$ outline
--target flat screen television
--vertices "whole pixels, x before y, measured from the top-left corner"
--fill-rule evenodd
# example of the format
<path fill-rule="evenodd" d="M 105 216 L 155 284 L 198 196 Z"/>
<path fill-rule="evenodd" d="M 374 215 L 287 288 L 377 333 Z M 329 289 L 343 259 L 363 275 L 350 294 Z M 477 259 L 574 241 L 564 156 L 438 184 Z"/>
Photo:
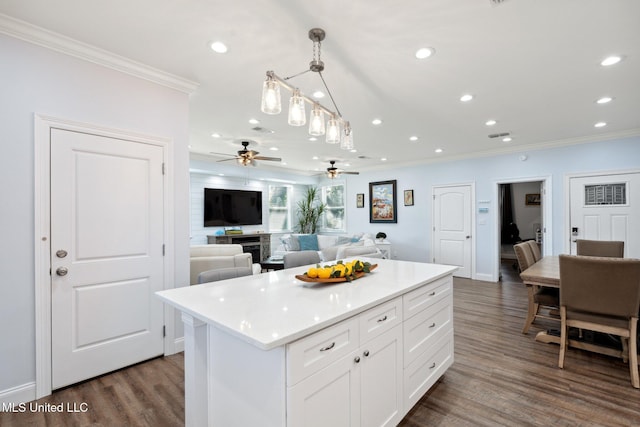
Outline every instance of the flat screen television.
<path fill-rule="evenodd" d="M 262 191 L 254 191 L 204 188 L 204 227 L 225 226 L 258 225 L 262 225 Z"/>

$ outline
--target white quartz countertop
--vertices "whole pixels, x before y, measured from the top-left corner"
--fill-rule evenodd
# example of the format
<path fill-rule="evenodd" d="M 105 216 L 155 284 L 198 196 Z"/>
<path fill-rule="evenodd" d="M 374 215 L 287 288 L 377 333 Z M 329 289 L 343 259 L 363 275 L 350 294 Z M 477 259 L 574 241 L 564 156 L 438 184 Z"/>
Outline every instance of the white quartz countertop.
<path fill-rule="evenodd" d="M 216 282 L 161 291 L 156 293 L 163 301 L 192 316 L 229 333 L 264 350 L 268 350 L 291 342 L 403 294 L 424 284 L 452 273 L 457 267 L 444 265 L 359 257 L 379 266 L 371 272 L 356 281 L 340 283 L 308 283 L 297 280 L 294 276 L 305 272 L 308 267 L 298 267 Z"/>

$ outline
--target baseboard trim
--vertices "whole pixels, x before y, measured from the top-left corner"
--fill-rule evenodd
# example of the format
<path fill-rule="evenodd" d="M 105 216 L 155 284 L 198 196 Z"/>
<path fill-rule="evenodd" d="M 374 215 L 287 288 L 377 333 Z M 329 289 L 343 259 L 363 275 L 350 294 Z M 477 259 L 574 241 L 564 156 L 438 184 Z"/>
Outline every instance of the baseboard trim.
<path fill-rule="evenodd" d="M 489 274 L 476 274 L 476 276 L 474 279 L 474 280 L 492 282 L 496 282 L 496 280 L 494 280 L 493 276 Z"/>
<path fill-rule="evenodd" d="M 28 402 L 32 401 L 36 399 L 36 386 L 35 382 L 31 382 L 18 386 L 8 389 L 0 391 L 0 404 L 7 404 L 12 403 L 16 404 Z"/>
<path fill-rule="evenodd" d="M 180 337 L 175 339 L 174 344 L 175 353 L 185 352 L 184 351 L 184 337 Z"/>

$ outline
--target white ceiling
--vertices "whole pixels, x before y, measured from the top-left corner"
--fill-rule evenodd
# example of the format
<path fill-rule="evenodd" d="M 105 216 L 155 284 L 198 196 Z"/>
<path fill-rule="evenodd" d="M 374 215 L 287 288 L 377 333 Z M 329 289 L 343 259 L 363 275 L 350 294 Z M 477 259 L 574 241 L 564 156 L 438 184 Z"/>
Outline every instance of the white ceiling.
<path fill-rule="evenodd" d="M 190 144 L 193 153 L 222 152 L 232 154 L 241 148 L 238 139 L 253 139 L 262 155 L 283 157 L 283 164 L 274 166 L 306 174 L 325 169 L 330 159 L 338 159 L 338 166 L 347 170 L 362 170 L 504 152 L 523 152 L 542 146 L 602 140 L 640 134 L 640 0 L 507 0 L 496 6 L 489 0 L 325 0 L 319 1 L 253 0 L 222 1 L 218 0 L 82 0 L 1 0 L 0 12 L 199 83 L 190 100 Z M 306 127 L 289 127 L 286 122 L 287 91 L 283 91 L 283 114 L 271 117 L 260 112 L 261 85 L 268 69 L 284 77 L 306 70 L 312 58 L 312 43 L 306 34 L 313 27 L 323 28 L 328 35 L 322 44 L 325 79 L 345 119 L 351 121 L 357 153 L 346 152 L 334 145 L 309 141 Z M 291 80 L 306 95 L 322 87 L 318 74 L 309 73 Z M 436 55 L 422 62 L 414 57 L 417 48 L 435 47 Z M 214 54 L 207 45 L 216 39 L 224 42 L 230 50 L 225 54 Z M 622 63 L 604 68 L 599 61 L 612 54 L 625 55 Z M 251 117 L 261 120 L 259 126 L 276 131 L 272 135 L 252 131 Z M 487 135 L 510 131 L 514 141 L 507 143 Z M 476 97 L 469 103 L 461 103 L 458 98 L 468 92 Z M 604 106 L 594 102 L 604 95 L 615 99 Z M 370 124 L 375 117 L 384 120 L 380 127 Z M 499 123 L 490 128 L 484 123 L 493 118 Z M 599 120 L 608 123 L 602 129 L 593 127 Z M 262 162 L 259 167 L 273 166 L 273 162 Z M 223 136 L 217 140 L 211 136 L 215 131 Z M 413 134 L 420 138 L 414 142 L 408 140 Z M 326 97 L 322 105 L 332 107 Z"/>

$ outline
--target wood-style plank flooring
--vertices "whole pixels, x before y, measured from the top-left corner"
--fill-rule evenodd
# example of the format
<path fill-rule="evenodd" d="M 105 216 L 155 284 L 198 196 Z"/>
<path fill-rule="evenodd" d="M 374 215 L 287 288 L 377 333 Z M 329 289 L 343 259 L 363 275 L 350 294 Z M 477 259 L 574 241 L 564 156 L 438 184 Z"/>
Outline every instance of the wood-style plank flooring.
<path fill-rule="evenodd" d="M 526 289 L 511 266 L 513 261 L 506 261 L 502 268 L 503 280 L 498 284 L 455 278 L 454 288 L 455 363 L 438 383 L 412 410 L 400 424 L 404 427 L 464 426 L 640 426 L 640 391 L 631 387 L 628 366 L 620 360 L 577 350 L 568 350 L 564 371 L 557 368 L 558 346 L 534 342 L 535 334 L 544 327 L 554 327 L 554 323 L 534 324 L 527 336 L 520 333 L 526 313 Z M 0 426 L 182 426 L 184 420 L 183 355 L 179 354 L 149 361 L 61 390 L 32 404 L 75 405 L 86 403 L 87 413 L 31 413 L 28 404 L 26 413 L 0 413 Z"/>

